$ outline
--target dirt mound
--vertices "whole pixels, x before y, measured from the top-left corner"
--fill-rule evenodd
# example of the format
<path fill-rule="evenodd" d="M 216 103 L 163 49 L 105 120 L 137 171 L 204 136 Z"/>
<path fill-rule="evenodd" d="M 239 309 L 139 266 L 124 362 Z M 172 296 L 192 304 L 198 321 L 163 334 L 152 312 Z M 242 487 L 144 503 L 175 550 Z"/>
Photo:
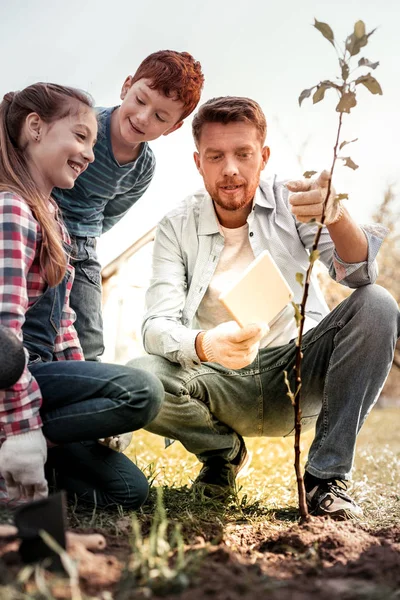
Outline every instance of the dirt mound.
<path fill-rule="evenodd" d="M 211 546 L 204 541 L 197 545 L 208 551 L 204 560 L 197 563 L 196 572 L 186 573 L 190 586 L 164 587 L 162 596 L 167 600 L 202 600 L 206 598 L 218 600 L 252 600 L 257 597 L 272 600 L 345 600 L 394 600 L 400 585 L 400 526 L 376 531 L 366 531 L 358 524 L 351 522 L 335 522 L 328 519 L 312 519 L 303 525 L 295 524 L 283 530 L 281 525 L 272 526 L 271 522 L 254 524 L 242 523 L 228 526 L 222 540 Z M 107 571 L 114 564 L 120 569 L 128 560 L 130 549 L 127 535 L 113 536 L 106 534 L 108 544 L 105 551 L 112 556 L 93 556 L 93 560 L 102 561 L 99 574 L 81 575 L 82 589 L 94 596 L 108 588 L 115 600 L 135 600 L 141 598 L 155 597 L 158 591 L 148 589 L 138 589 L 131 575 L 127 580 L 128 585 L 124 585 L 124 581 L 105 586 L 93 575 L 110 575 Z M 20 567 L 17 554 L 11 552 L 0 560 L 0 580 L 9 581 L 11 573 L 16 574 Z M 64 598 L 61 589 L 54 597 Z M 1 566 L 9 568 L 3 572 Z"/>
<path fill-rule="evenodd" d="M 222 544 L 207 557 L 192 585 L 178 597 L 182 600 L 197 600 L 208 598 L 219 600 L 245 600 L 267 597 L 271 600 L 308 600 L 312 596 L 314 600 L 379 600 L 395 598 L 395 591 L 400 585 L 400 527 L 370 533 L 351 522 L 334 522 L 328 519 L 313 519 L 303 525 L 295 525 L 285 531 L 271 531 L 271 525 L 235 525 L 227 534 Z M 173 600 L 174 595 L 167 598 Z"/>

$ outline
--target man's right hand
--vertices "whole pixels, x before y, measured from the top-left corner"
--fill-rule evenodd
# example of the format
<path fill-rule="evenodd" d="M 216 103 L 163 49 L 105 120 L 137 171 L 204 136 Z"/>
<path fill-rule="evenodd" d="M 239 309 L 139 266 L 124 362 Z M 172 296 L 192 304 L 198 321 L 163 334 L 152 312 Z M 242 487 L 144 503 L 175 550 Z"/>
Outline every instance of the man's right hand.
<path fill-rule="evenodd" d="M 25 433 L 9 436 L 3 443 L 0 449 L 0 472 L 4 478 L 10 500 L 14 499 L 35 500 L 48 497 L 48 486 L 44 472 L 44 467 L 47 457 L 47 450 L 46 441 L 41 429 L 36 429 Z"/>
<path fill-rule="evenodd" d="M 242 368 L 252 363 L 258 353 L 260 340 L 268 333 L 269 329 L 268 325 L 261 323 L 250 324 L 242 328 L 234 321 L 230 321 L 219 325 L 201 335 L 200 342 L 202 353 L 206 362 L 214 362 L 220 364 L 225 367 L 234 370 Z"/>

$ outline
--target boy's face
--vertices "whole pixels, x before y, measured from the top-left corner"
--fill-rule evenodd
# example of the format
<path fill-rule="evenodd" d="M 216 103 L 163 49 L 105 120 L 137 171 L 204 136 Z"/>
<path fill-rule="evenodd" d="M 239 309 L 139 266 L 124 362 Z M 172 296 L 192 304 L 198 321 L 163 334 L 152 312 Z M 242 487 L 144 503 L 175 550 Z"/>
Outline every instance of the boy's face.
<path fill-rule="evenodd" d="M 163 135 L 168 135 L 182 126 L 183 122 L 181 118 L 184 108 L 183 103 L 171 97 L 167 97 L 162 93 L 150 87 L 152 81 L 148 79 L 141 79 L 132 84 L 132 77 L 129 76 L 125 81 L 120 94 L 122 102 L 118 112 L 119 130 L 124 142 L 128 144 L 135 144 L 156 139 Z"/>

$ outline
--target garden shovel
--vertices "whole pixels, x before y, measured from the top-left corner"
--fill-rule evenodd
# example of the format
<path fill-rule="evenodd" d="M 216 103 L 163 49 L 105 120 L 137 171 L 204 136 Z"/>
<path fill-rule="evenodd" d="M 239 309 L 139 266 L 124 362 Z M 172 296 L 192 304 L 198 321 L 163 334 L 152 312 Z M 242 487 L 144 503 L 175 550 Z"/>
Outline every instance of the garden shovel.
<path fill-rule="evenodd" d="M 62 569 L 61 561 L 58 553 L 45 542 L 40 535 L 40 531 L 43 530 L 57 542 L 58 546 L 65 550 L 66 546 L 65 525 L 65 495 L 63 491 L 49 496 L 45 499 L 38 500 L 23 505 L 16 510 L 14 517 L 16 532 L 1 538 L 9 540 L 20 539 L 19 553 L 24 563 L 36 562 L 45 558 L 51 558 L 51 569 Z"/>

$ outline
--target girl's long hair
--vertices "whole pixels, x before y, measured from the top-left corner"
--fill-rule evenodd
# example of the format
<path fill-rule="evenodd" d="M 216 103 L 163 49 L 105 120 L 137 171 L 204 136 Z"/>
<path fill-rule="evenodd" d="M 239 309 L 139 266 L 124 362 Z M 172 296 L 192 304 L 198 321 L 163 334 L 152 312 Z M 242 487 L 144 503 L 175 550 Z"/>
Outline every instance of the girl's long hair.
<path fill-rule="evenodd" d="M 80 90 L 49 83 L 37 83 L 17 92 L 10 92 L 5 95 L 0 105 L 0 191 L 11 191 L 21 196 L 29 206 L 35 218 L 41 227 L 42 239 L 40 254 L 41 271 L 48 285 L 53 287 L 61 282 L 65 274 L 67 263 L 66 255 L 63 248 L 60 225 L 57 221 L 56 212 L 49 211 L 49 198 L 42 195 L 38 189 L 29 171 L 24 150 L 21 146 L 21 132 L 27 116 L 31 113 L 37 113 L 45 123 L 51 123 L 80 110 L 83 105 L 92 108 L 93 103 L 90 97 Z"/>

